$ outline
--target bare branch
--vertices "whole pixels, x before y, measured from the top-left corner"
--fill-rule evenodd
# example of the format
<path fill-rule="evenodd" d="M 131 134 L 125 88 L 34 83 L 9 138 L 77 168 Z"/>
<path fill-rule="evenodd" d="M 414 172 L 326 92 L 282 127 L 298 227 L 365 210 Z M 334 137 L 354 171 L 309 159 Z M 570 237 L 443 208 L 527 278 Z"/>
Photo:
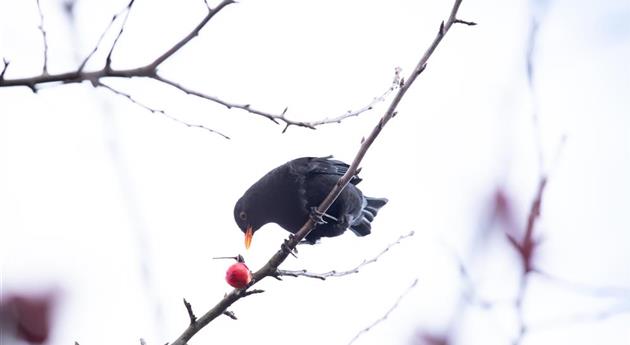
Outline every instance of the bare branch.
<path fill-rule="evenodd" d="M 390 119 L 395 115 L 397 106 L 418 76 L 424 69 L 428 60 L 456 20 L 456 15 L 461 4 L 462 0 L 455 0 L 449 18 L 438 33 L 429 47 L 422 56 L 405 83 L 401 82 L 401 86 L 387 110 L 378 122 L 368 137 L 363 140 L 353 161 L 344 175 L 340 178 L 335 186 L 317 208 L 317 212 L 321 214 L 325 213 L 355 174 L 365 154 Z M 185 345 L 197 332 L 226 311 L 228 307 L 238 300 L 247 295 L 247 289 L 256 284 L 265 278 L 274 276 L 280 264 L 285 261 L 296 246 L 315 226 L 315 220 L 310 216 L 299 231 L 284 241 L 280 248 L 263 267 L 253 273 L 252 280 L 247 287 L 233 290 L 222 299 L 211 309 L 198 319 L 197 323 L 186 328 L 180 336 L 171 345 Z M 415 286 L 415 281 L 411 286 Z"/>
<path fill-rule="evenodd" d="M 186 309 L 189 316 L 190 322 L 191 325 L 195 323 L 197 319 L 193 312 L 191 304 L 184 298 L 183 301 L 184 304 Z"/>
<path fill-rule="evenodd" d="M 159 75 L 157 75 L 153 78 L 163 83 L 171 86 L 187 94 L 191 95 L 211 101 L 217 103 L 226 107 L 229 109 L 239 109 L 244 110 L 253 114 L 265 117 L 277 124 L 279 123 L 278 120 L 283 120 L 280 116 L 268 113 L 254 108 L 249 104 L 240 104 L 230 103 L 222 100 L 218 98 L 201 92 L 190 89 L 185 87 L 180 84 L 173 81 L 165 78 Z M 296 121 L 295 125 L 309 127 L 297 122 Z"/>
<path fill-rule="evenodd" d="M 208 6 L 209 12 L 195 28 L 191 32 L 160 56 L 153 61 L 150 65 L 155 69 L 162 63 L 188 43 L 191 40 L 198 35 L 202 28 L 218 13 L 226 6 L 236 2 L 232 0 L 223 0 L 216 8 L 212 9 Z"/>
<path fill-rule="evenodd" d="M 126 98 L 135 104 L 155 114 L 159 114 L 171 120 L 190 128 L 198 128 L 218 135 L 224 138 L 229 140 L 230 137 L 216 130 L 212 129 L 200 124 L 192 124 L 177 118 L 167 113 L 165 110 L 153 108 L 139 101 L 133 97 L 129 94 L 114 88 L 110 86 L 99 81 L 96 81 L 96 87 L 102 87 L 110 91 L 115 94 Z"/>
<path fill-rule="evenodd" d="M 367 111 L 372 110 L 375 105 L 381 102 L 384 102 L 389 95 L 396 90 L 401 86 L 401 70 L 399 67 L 395 69 L 395 74 L 392 83 L 388 89 L 383 93 L 379 96 L 373 98 L 371 102 L 363 107 L 354 111 L 350 110 L 343 114 L 342 115 L 330 118 L 325 118 L 321 120 L 315 121 L 308 123 L 310 126 L 314 127 L 326 124 L 339 123 L 343 120 L 352 117 L 356 117 Z M 282 115 L 286 112 L 286 108 L 285 110 Z M 287 123 L 288 128 L 289 123 Z"/>
<path fill-rule="evenodd" d="M 0 73 L 0 81 L 4 79 L 4 74 L 5 76 L 6 70 L 7 70 L 10 63 L 11 62 L 6 59 L 7 58 L 3 58 L 3 67 L 1 72 Z"/>
<path fill-rule="evenodd" d="M 125 27 L 132 7 L 135 1 L 136 0 L 131 0 L 126 7 L 125 12 L 126 10 L 125 16 L 120 27 L 120 29 L 110 49 L 106 58 L 105 67 L 106 70 L 109 70 L 111 67 L 111 57 L 114 50 L 120 38 L 121 37 Z"/>
<path fill-rule="evenodd" d="M 42 72 L 43 76 L 48 74 L 48 66 L 47 68 L 48 60 L 48 48 L 47 33 L 43 25 L 44 18 L 43 13 L 40 2 L 40 0 L 36 0 L 39 15 L 40 19 L 40 23 L 38 27 L 42 35 L 44 48 L 44 59 L 43 63 Z"/>
<path fill-rule="evenodd" d="M 83 71 L 84 68 L 87 63 L 96 52 L 100 46 L 103 39 L 109 30 L 110 30 L 117 18 L 126 12 L 130 9 L 130 4 L 126 5 L 124 9 L 114 15 L 109 23 L 101 34 L 94 47 L 82 62 L 77 70 L 79 73 Z"/>
<path fill-rule="evenodd" d="M 463 297 L 466 302 L 484 309 L 488 309 L 494 306 L 495 302 L 486 300 L 479 296 L 475 288 L 472 276 L 470 274 L 463 260 L 457 254 L 453 249 L 449 248 L 452 254 L 458 265 L 458 269 L 460 277 L 463 281 L 465 286 Z"/>
<path fill-rule="evenodd" d="M 372 263 L 376 262 L 380 257 L 386 253 L 393 247 L 401 243 L 401 241 L 414 235 L 414 231 L 412 231 L 407 234 L 402 235 L 394 242 L 391 243 L 383 250 L 377 255 L 371 259 L 367 260 L 363 260 L 360 264 L 350 270 L 342 271 L 331 270 L 331 271 L 323 273 L 316 273 L 310 272 L 306 270 L 283 270 L 277 269 L 277 276 L 287 276 L 296 277 L 300 276 L 324 280 L 330 277 L 340 277 L 358 273 L 361 268 Z"/>
<path fill-rule="evenodd" d="M 341 115 L 310 122 L 292 120 L 286 117 L 287 107 L 282 113 L 277 114 L 257 109 L 246 103 L 241 104 L 225 101 L 205 93 L 187 88 L 181 84 L 158 75 L 157 70 L 159 66 L 199 34 L 202 28 L 220 11 L 226 6 L 236 1 L 230 0 L 225 0 L 213 9 L 208 6 L 209 13 L 183 38 L 150 63 L 138 67 L 118 70 L 111 67 L 113 53 L 118 41 L 122 35 L 132 7 L 135 0 L 131 0 L 124 9 L 114 15 L 109 23 L 98 39 L 96 44 L 75 71 L 60 73 L 52 75 L 45 72 L 40 75 L 31 77 L 11 79 L 4 79 L 4 72 L 9 64 L 5 64 L 2 75 L 0 75 L 0 87 L 26 86 L 36 93 L 39 85 L 50 83 L 70 84 L 88 81 L 94 86 L 103 86 L 101 79 L 106 77 L 117 78 L 130 78 L 137 77 L 148 78 L 171 86 L 190 95 L 196 96 L 224 106 L 230 109 L 239 109 L 255 115 L 264 117 L 276 124 L 284 123 L 283 133 L 291 126 L 314 129 L 318 126 L 326 124 L 339 123 L 345 119 L 357 116 L 372 109 L 377 103 L 385 101 L 386 97 L 402 85 L 398 68 L 392 85 L 380 96 L 376 97 L 367 105 L 357 110 L 347 112 Z M 93 56 L 101 47 L 103 39 L 111 29 L 115 21 L 124 14 L 125 15 L 120 28 L 108 53 L 102 69 L 90 72 L 84 71 L 87 64 Z M 205 128 L 198 125 L 192 125 L 188 127 Z"/>
<path fill-rule="evenodd" d="M 361 330 L 349 341 L 348 345 L 353 343 L 363 334 L 370 331 L 374 327 L 380 323 L 386 320 L 389 316 L 398 306 L 404 297 L 417 285 L 418 279 L 416 278 L 406 290 L 401 294 L 393 305 L 389 308 L 385 314 L 371 324 L 365 328 Z"/>

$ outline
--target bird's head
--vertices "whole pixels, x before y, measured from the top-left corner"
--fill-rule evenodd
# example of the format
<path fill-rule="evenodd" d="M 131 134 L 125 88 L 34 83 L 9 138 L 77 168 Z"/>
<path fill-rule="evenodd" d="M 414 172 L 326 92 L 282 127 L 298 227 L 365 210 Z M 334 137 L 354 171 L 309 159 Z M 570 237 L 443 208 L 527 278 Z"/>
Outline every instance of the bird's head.
<path fill-rule="evenodd" d="M 249 249 L 254 233 L 260 226 L 256 226 L 252 225 L 251 215 L 247 206 L 241 198 L 236 204 L 234 210 L 234 217 L 236 222 L 239 227 L 245 234 L 245 245 L 246 249 Z"/>

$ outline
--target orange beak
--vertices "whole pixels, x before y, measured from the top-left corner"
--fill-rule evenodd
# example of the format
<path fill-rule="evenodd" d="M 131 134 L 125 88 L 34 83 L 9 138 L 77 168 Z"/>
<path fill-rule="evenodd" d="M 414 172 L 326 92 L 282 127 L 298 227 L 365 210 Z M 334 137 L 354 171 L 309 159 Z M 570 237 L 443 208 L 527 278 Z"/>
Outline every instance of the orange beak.
<path fill-rule="evenodd" d="M 252 226 L 248 226 L 245 233 L 245 245 L 246 249 L 249 249 L 250 246 L 252 241 L 253 235 L 253 231 Z"/>

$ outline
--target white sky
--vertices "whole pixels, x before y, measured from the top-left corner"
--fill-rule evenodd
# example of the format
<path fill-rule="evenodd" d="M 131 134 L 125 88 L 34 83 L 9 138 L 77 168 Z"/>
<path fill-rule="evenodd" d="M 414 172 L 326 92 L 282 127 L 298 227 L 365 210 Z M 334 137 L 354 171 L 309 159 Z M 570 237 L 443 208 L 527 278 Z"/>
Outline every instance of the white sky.
<path fill-rule="evenodd" d="M 444 332 L 455 317 L 453 343 L 509 344 L 517 332 L 514 311 L 504 303 L 489 311 L 471 307 L 453 316 L 462 287 L 452 249 L 469 264 L 478 293 L 490 300 L 506 301 L 514 296 L 519 266 L 503 237 L 485 227 L 493 192 L 501 185 L 509 191 L 523 225 L 539 175 L 536 133 L 532 124 L 533 108 L 525 74 L 525 50 L 532 7 L 542 20 L 535 58 L 535 86 L 544 170 L 552 171 L 538 230 L 544 240 L 535 263 L 558 277 L 592 286 L 630 287 L 630 74 L 630 2 L 624 0 L 592 1 L 474 1 L 464 1 L 459 17 L 480 23 L 475 27 L 455 26 L 399 107 L 399 114 L 386 128 L 364 160 L 361 188 L 367 195 L 391 199 L 374 222 L 371 236 L 357 239 L 352 233 L 300 250 L 299 259 L 290 258 L 283 267 L 319 271 L 348 269 L 378 253 L 392 241 L 414 229 L 417 233 L 358 274 L 324 282 L 306 279 L 266 280 L 256 286 L 268 292 L 242 300 L 231 308 L 240 319 L 219 318 L 193 338 L 192 345 L 212 342 L 300 344 L 345 344 L 359 331 L 383 315 L 416 277 L 420 281 L 387 320 L 359 338 L 355 344 L 410 344 L 418 331 Z M 25 88 L 0 88 L 0 252 L 2 295 L 16 291 L 57 289 L 62 293 L 51 344 L 137 344 L 140 336 L 152 345 L 174 340 L 189 322 L 181 298 L 188 298 L 199 316 L 230 290 L 223 278 L 229 263 L 209 258 L 244 253 L 249 267 L 256 270 L 274 253 L 287 233 L 272 225 L 257 233 L 252 249 L 245 254 L 242 237 L 232 218 L 233 204 L 248 186 L 268 170 L 298 156 L 331 154 L 349 162 L 383 110 L 384 104 L 356 119 L 311 130 L 290 127 L 286 134 L 268 120 L 196 99 L 154 82 L 139 80 L 112 80 L 108 83 L 133 94 L 138 100 L 191 123 L 200 123 L 233 137 L 230 141 L 202 130 L 188 128 L 139 107 L 118 96 L 86 84 L 48 87 L 35 95 Z M 193 41 L 164 64 L 159 71 L 182 84 L 228 100 L 280 113 L 287 105 L 292 119 L 314 120 L 362 107 L 390 86 L 396 66 L 408 74 L 449 12 L 451 1 L 242 1 L 223 10 Z M 630 341 L 630 312 L 599 321 L 563 322 L 577 315 L 594 314 L 619 300 L 588 297 L 533 278 L 526 302 L 526 320 L 533 326 L 523 343 L 621 344 Z M 188 32 L 205 13 L 203 1 L 137 1 L 113 58 L 117 69 L 145 64 Z M 42 1 L 49 41 L 49 70 L 53 73 L 74 69 L 91 48 L 113 15 L 126 5 L 125 1 L 78 1 L 75 24 L 69 24 L 58 1 Z M 12 61 L 6 78 L 34 75 L 41 71 L 42 44 L 35 1 L 1 1 L 0 6 L 0 55 Z M 95 55 L 87 69 L 99 68 L 106 51 Z M 568 138 L 557 159 L 556 152 L 562 135 Z"/>

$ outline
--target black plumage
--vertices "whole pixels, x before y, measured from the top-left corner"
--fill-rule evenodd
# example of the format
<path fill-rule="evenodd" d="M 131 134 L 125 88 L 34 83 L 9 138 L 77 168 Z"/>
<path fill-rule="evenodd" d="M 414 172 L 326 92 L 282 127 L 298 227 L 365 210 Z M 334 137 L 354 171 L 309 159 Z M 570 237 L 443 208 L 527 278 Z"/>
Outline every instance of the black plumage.
<path fill-rule="evenodd" d="M 318 206 L 349 167 L 346 163 L 326 157 L 321 158 L 311 157 L 301 157 L 288 162 L 272 170 L 251 186 L 237 202 L 234 209 L 234 217 L 241 230 L 246 233 L 246 244 L 248 248 L 253 233 L 267 223 L 276 223 L 291 233 L 296 233 L 306 221 L 313 211 Z M 356 174 L 322 218 L 326 223 L 319 223 L 304 239 L 312 245 L 322 237 L 333 237 L 341 235 L 348 228 L 358 236 L 370 235 L 372 221 L 380 208 L 386 204 L 388 200 L 384 198 L 372 198 L 364 196 L 356 186 L 361 180 Z"/>

